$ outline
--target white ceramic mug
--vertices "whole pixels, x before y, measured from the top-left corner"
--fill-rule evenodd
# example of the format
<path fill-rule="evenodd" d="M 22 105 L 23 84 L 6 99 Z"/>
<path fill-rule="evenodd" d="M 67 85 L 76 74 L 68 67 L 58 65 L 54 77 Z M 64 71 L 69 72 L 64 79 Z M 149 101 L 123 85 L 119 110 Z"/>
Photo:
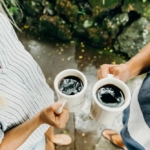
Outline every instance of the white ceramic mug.
<path fill-rule="evenodd" d="M 62 102 L 63 104 L 61 108 L 57 110 L 57 112 L 55 113 L 60 114 L 62 112 L 62 108 L 64 107 L 68 109 L 70 113 L 71 112 L 76 112 L 80 111 L 84 104 L 85 100 L 85 94 L 87 87 L 87 80 L 84 74 L 81 72 L 75 69 L 67 69 L 59 73 L 56 77 L 54 81 L 54 86 L 56 93 L 58 97 L 58 101 Z M 74 95 L 67 95 L 61 92 L 59 89 L 60 82 L 61 82 L 63 78 L 67 77 L 68 76 L 74 76 L 79 78 L 83 83 L 83 89 L 78 93 Z"/>
<path fill-rule="evenodd" d="M 92 118 L 100 122 L 101 124 L 110 125 L 113 123 L 115 118 L 117 114 L 121 112 L 126 108 L 129 106 L 131 99 L 131 95 L 130 91 L 128 87 L 125 83 L 118 79 L 112 76 L 114 75 L 110 74 L 105 78 L 101 79 L 102 80 L 97 81 L 93 87 L 92 92 L 92 100 L 90 113 L 91 113 Z M 123 92 L 125 101 L 123 105 L 119 107 L 110 107 L 102 105 L 98 100 L 96 96 L 96 93 L 99 88 L 105 86 L 103 85 L 107 85 L 110 84 L 114 85 L 119 88 Z"/>

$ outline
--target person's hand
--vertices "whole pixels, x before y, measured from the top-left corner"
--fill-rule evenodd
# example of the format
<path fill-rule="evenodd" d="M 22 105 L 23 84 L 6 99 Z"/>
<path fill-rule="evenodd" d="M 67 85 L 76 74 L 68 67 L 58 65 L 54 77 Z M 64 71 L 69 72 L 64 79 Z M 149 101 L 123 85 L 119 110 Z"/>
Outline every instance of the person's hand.
<path fill-rule="evenodd" d="M 58 115 L 54 112 L 62 106 L 62 103 L 58 102 L 57 102 L 48 107 L 43 109 L 40 113 L 40 118 L 42 122 L 42 123 L 46 123 L 55 127 L 59 128 L 63 128 L 65 127 L 67 122 L 69 118 L 69 113 L 67 109 L 65 108 L 63 108 L 62 113 L 59 115 Z"/>
<path fill-rule="evenodd" d="M 128 69 L 128 66 L 125 64 L 114 65 L 108 64 L 104 64 L 100 66 L 100 68 L 97 73 L 98 79 L 101 79 L 107 77 L 108 74 L 113 74 L 114 76 L 115 77 L 125 82 L 130 79 L 130 73 Z"/>

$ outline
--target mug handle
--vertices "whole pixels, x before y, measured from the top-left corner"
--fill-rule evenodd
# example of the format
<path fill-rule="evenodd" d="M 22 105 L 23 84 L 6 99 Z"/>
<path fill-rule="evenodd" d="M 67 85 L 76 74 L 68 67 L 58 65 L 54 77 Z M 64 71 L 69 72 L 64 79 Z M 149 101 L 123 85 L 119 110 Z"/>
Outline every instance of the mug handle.
<path fill-rule="evenodd" d="M 108 74 L 107 77 L 111 77 L 111 78 L 115 76 L 112 74 Z"/>
<path fill-rule="evenodd" d="M 68 100 L 62 99 L 60 99 L 57 101 L 62 103 L 62 106 L 58 109 L 54 112 L 58 115 L 61 114 L 63 108 L 67 101 Z"/>

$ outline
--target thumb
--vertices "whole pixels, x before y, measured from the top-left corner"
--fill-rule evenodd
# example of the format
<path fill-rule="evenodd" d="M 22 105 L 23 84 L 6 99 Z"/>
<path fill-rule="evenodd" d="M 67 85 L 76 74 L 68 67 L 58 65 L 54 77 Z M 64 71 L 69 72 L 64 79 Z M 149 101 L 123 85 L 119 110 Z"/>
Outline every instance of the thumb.
<path fill-rule="evenodd" d="M 57 103 L 53 103 L 51 106 L 51 108 L 55 111 L 61 107 L 62 105 L 62 103 L 60 102 L 55 102 Z"/>

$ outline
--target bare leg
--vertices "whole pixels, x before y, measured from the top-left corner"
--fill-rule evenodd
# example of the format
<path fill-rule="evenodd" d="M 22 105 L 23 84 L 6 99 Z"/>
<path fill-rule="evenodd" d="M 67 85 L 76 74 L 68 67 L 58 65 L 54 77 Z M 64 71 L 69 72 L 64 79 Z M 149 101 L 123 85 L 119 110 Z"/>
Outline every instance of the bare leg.
<path fill-rule="evenodd" d="M 54 127 L 52 125 L 45 133 L 45 135 L 48 141 L 51 141 L 54 137 Z"/>
<path fill-rule="evenodd" d="M 69 145 L 71 143 L 71 139 L 70 136 L 69 136 L 65 134 L 58 134 L 54 135 L 54 127 L 51 126 L 46 132 L 45 135 L 47 140 L 46 140 L 48 144 L 49 142 L 51 146 L 51 143 L 53 143 L 57 145 Z"/>
<path fill-rule="evenodd" d="M 49 141 L 48 142 L 46 138 L 46 149 L 44 150 L 55 150 L 55 147 L 53 142 Z"/>

